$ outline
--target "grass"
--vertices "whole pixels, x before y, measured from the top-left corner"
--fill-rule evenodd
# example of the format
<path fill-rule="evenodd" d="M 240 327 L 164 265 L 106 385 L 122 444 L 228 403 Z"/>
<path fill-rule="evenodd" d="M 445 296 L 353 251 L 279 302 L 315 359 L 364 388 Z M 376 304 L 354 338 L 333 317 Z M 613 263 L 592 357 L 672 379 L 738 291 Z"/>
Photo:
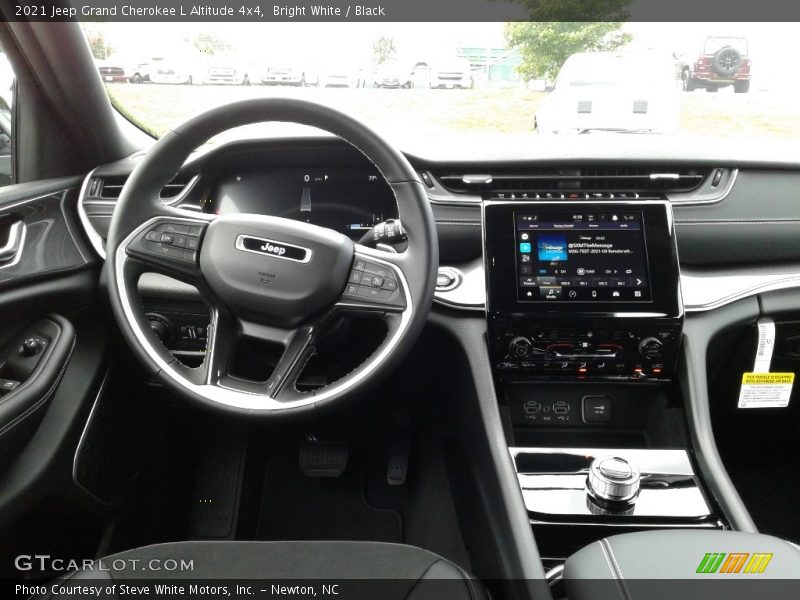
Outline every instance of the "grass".
<path fill-rule="evenodd" d="M 764 93 L 752 94 L 731 94 L 726 89 L 714 94 L 702 91 L 682 95 L 681 131 L 688 133 L 729 137 L 759 138 L 800 139 L 800 107 L 792 97 Z"/>
<path fill-rule="evenodd" d="M 248 98 L 277 96 L 302 98 L 322 103 L 346 112 L 381 131 L 406 130 L 442 134 L 467 131 L 499 133 L 521 133 L 531 131 L 536 111 L 546 93 L 522 89 L 430 90 L 338 89 L 220 86 L 185 86 L 113 84 L 107 86 L 112 101 L 130 118 L 152 134 L 160 135 L 195 114 L 226 103 Z M 680 94 L 681 110 L 680 132 L 691 134 L 764 138 L 800 139 L 800 103 L 795 103 L 793 98 L 765 92 L 734 94 L 729 89 L 713 94 L 701 90 L 688 94 Z"/>

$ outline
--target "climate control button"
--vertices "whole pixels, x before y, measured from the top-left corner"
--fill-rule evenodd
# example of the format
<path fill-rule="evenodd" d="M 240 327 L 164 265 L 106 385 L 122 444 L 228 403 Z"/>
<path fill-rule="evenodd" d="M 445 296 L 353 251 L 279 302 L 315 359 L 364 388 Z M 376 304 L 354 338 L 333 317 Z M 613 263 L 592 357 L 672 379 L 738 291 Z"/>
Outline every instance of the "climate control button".
<path fill-rule="evenodd" d="M 530 355 L 533 347 L 532 343 L 528 338 L 519 336 L 513 339 L 509 345 L 509 354 L 514 357 L 519 358 L 524 358 Z"/>
<path fill-rule="evenodd" d="M 655 337 L 647 337 L 640 342 L 638 349 L 641 356 L 650 360 L 658 360 L 662 357 L 663 343 Z"/>

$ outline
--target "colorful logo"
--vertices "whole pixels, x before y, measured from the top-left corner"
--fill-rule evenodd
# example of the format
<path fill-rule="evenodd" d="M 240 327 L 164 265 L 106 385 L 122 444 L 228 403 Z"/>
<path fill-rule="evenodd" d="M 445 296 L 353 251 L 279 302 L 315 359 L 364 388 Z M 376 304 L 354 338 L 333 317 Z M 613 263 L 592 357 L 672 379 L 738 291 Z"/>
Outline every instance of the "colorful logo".
<path fill-rule="evenodd" d="M 697 568 L 695 572 L 705 574 L 759 574 L 765 571 L 773 556 L 773 553 L 706 553 Z"/>

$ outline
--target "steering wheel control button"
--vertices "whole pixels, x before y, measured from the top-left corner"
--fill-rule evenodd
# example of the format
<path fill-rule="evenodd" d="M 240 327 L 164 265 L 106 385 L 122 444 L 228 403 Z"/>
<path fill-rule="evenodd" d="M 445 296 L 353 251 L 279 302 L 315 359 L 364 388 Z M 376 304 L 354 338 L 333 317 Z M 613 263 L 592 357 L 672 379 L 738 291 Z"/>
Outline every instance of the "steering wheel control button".
<path fill-rule="evenodd" d="M 377 264 L 367 261 L 364 268 L 364 272 L 372 275 L 373 276 L 377 276 L 385 278 L 387 277 L 391 277 L 392 275 L 391 271 L 387 268 Z"/>
<path fill-rule="evenodd" d="M 188 225 L 173 223 L 168 223 L 159 226 L 158 229 L 169 233 L 182 234 L 190 234 L 190 226 Z"/>
<path fill-rule="evenodd" d="M 178 223 L 162 222 L 150 229 L 139 239 L 140 241 L 129 246 L 129 250 L 141 252 L 152 255 L 159 256 L 169 261 L 178 261 L 182 263 L 196 262 L 197 256 L 196 252 L 199 248 L 200 236 L 203 230 L 203 226 L 191 226 Z"/>
<path fill-rule="evenodd" d="M 596 499 L 602 502 L 621 503 L 627 503 L 633 501 L 638 493 L 640 485 L 640 472 L 624 458 L 614 456 L 597 457 L 590 466 L 587 481 L 587 486 L 590 494 Z"/>
<path fill-rule="evenodd" d="M 612 405 L 612 399 L 607 396 L 584 396 L 582 400 L 582 405 L 583 419 L 585 423 L 611 423 L 613 418 Z"/>
<path fill-rule="evenodd" d="M 343 296 L 347 298 L 353 298 L 373 302 L 388 306 L 405 307 L 405 301 L 401 294 L 397 279 L 392 269 L 368 260 L 368 259 L 357 258 L 354 262 Z"/>
<path fill-rule="evenodd" d="M 384 290 L 365 286 L 360 286 L 357 295 L 363 297 L 375 300 L 387 300 L 392 296 L 392 292 L 388 290 Z"/>

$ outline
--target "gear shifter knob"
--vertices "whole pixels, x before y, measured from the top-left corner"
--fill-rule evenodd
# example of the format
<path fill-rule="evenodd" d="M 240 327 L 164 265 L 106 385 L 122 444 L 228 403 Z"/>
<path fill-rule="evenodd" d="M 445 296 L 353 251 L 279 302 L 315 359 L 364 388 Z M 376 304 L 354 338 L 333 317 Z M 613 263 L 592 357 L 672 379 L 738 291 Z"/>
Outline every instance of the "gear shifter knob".
<path fill-rule="evenodd" d="M 632 501 L 638 493 L 640 484 L 640 472 L 625 459 L 613 456 L 597 457 L 591 464 L 587 481 L 589 492 L 596 498 L 602 501 L 623 503 Z"/>

